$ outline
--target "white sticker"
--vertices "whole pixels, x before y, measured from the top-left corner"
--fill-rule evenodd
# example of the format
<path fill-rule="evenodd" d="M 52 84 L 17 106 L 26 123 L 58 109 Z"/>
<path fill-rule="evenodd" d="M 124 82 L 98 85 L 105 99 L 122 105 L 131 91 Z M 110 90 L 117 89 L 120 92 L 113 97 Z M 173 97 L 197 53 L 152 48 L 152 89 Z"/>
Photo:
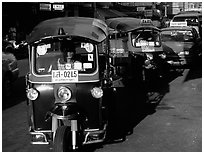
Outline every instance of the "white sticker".
<path fill-rule="evenodd" d="M 149 44 L 145 41 L 140 41 L 140 45 L 143 46 L 147 46 Z"/>
<path fill-rule="evenodd" d="M 47 44 L 43 45 L 37 46 L 37 53 L 40 55 L 45 55 L 47 51 L 47 49 L 51 47 L 51 44 Z"/>
<path fill-rule="evenodd" d="M 65 69 L 67 70 L 72 68 L 72 67 L 71 63 L 65 63 L 67 64 L 63 64 L 65 65 Z"/>
<path fill-rule="evenodd" d="M 88 69 L 92 68 L 92 63 L 83 63 L 83 67 L 84 69 Z"/>
<path fill-rule="evenodd" d="M 78 70 L 82 70 L 82 63 L 80 62 L 75 62 L 74 65 L 74 69 Z"/>
<path fill-rule="evenodd" d="M 88 61 L 93 61 L 93 54 L 88 54 Z"/>
<path fill-rule="evenodd" d="M 149 46 L 154 46 L 154 42 L 149 42 Z"/>
<path fill-rule="evenodd" d="M 94 48 L 93 44 L 89 43 L 81 43 L 81 48 L 85 48 L 86 51 L 90 53 L 92 52 Z"/>

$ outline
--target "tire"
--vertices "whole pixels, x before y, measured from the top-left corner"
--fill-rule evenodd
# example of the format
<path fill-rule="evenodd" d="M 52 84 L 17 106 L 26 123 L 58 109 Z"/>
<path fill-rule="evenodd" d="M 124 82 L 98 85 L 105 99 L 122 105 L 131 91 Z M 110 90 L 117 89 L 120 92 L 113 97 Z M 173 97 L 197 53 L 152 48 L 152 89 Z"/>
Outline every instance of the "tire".
<path fill-rule="evenodd" d="M 55 135 L 53 150 L 56 152 L 62 152 L 71 151 L 72 147 L 71 149 L 72 144 L 71 146 L 72 143 L 71 140 L 72 136 L 70 128 L 67 126 L 62 126 L 58 128 Z"/>
<path fill-rule="evenodd" d="M 80 140 L 80 136 L 78 136 L 80 134 L 77 134 L 77 142 L 78 149 L 74 150 L 72 148 L 72 135 L 71 128 L 67 126 L 62 126 L 58 128 L 56 132 L 54 141 L 53 150 L 55 152 L 68 152 L 79 151 L 81 147 L 81 142 L 79 142 Z"/>

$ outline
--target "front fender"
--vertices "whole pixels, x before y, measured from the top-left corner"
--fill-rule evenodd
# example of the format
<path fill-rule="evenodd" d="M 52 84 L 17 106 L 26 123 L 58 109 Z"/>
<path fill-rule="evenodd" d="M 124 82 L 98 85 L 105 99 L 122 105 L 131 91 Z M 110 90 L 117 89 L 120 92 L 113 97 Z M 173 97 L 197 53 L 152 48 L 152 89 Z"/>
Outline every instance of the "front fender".
<path fill-rule="evenodd" d="M 70 103 L 68 104 L 55 104 L 55 105 L 48 113 L 47 111 L 46 118 L 44 119 L 48 120 L 54 113 L 58 118 L 59 119 L 66 119 L 71 120 L 78 119 L 79 114 L 80 112 L 79 107 L 75 104 L 77 103 Z"/>

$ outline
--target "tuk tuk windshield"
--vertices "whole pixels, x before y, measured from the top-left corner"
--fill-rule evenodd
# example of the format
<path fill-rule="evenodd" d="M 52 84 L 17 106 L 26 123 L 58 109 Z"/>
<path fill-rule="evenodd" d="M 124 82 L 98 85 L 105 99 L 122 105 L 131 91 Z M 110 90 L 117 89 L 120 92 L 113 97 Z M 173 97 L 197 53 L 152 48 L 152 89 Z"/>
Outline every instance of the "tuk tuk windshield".
<path fill-rule="evenodd" d="M 132 32 L 131 37 L 133 47 L 150 46 L 158 47 L 161 46 L 160 36 L 160 32 L 157 30 L 149 29 L 145 29 L 141 28 L 143 29 L 138 29 Z"/>
<path fill-rule="evenodd" d="M 162 31 L 161 34 L 161 38 L 162 42 L 168 42 L 166 41 L 175 42 L 192 42 L 193 40 L 193 33 L 189 30 L 165 30 L 166 31 Z"/>
<path fill-rule="evenodd" d="M 35 70 L 37 74 L 42 75 L 51 75 L 52 70 L 78 70 L 80 74 L 81 73 L 87 74 L 92 73 L 96 70 L 96 49 L 94 44 L 90 42 L 86 41 L 72 41 L 64 39 L 56 39 L 54 40 L 41 42 L 34 47 L 35 53 L 34 51 L 35 57 Z"/>

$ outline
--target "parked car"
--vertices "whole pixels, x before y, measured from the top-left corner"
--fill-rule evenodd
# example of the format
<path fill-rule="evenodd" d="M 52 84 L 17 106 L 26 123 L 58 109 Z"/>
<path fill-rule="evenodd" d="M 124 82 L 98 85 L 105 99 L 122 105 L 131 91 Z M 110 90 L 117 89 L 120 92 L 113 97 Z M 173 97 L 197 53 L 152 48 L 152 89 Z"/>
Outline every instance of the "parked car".
<path fill-rule="evenodd" d="M 191 65 L 197 60 L 197 58 L 201 57 L 202 45 L 201 38 L 198 37 L 198 33 L 197 32 L 194 28 L 186 26 L 187 27 L 170 27 L 161 29 L 161 37 L 163 49 L 166 54 L 166 58 L 167 62 L 168 63 L 172 66 L 176 66 Z"/>
<path fill-rule="evenodd" d="M 199 34 L 201 38 L 202 36 L 202 14 L 200 13 L 180 13 L 182 14 L 175 15 L 172 20 L 172 22 L 187 22 L 187 26 L 189 26 L 194 27 L 197 31 Z"/>
<path fill-rule="evenodd" d="M 12 45 L 5 42 L 3 42 L 2 48 L 3 46 L 2 55 L 2 87 L 3 97 L 9 97 L 11 95 L 12 89 L 12 84 L 18 77 L 19 73 L 19 69 L 18 67 L 16 58 L 13 53 L 12 54 L 13 49 Z"/>

